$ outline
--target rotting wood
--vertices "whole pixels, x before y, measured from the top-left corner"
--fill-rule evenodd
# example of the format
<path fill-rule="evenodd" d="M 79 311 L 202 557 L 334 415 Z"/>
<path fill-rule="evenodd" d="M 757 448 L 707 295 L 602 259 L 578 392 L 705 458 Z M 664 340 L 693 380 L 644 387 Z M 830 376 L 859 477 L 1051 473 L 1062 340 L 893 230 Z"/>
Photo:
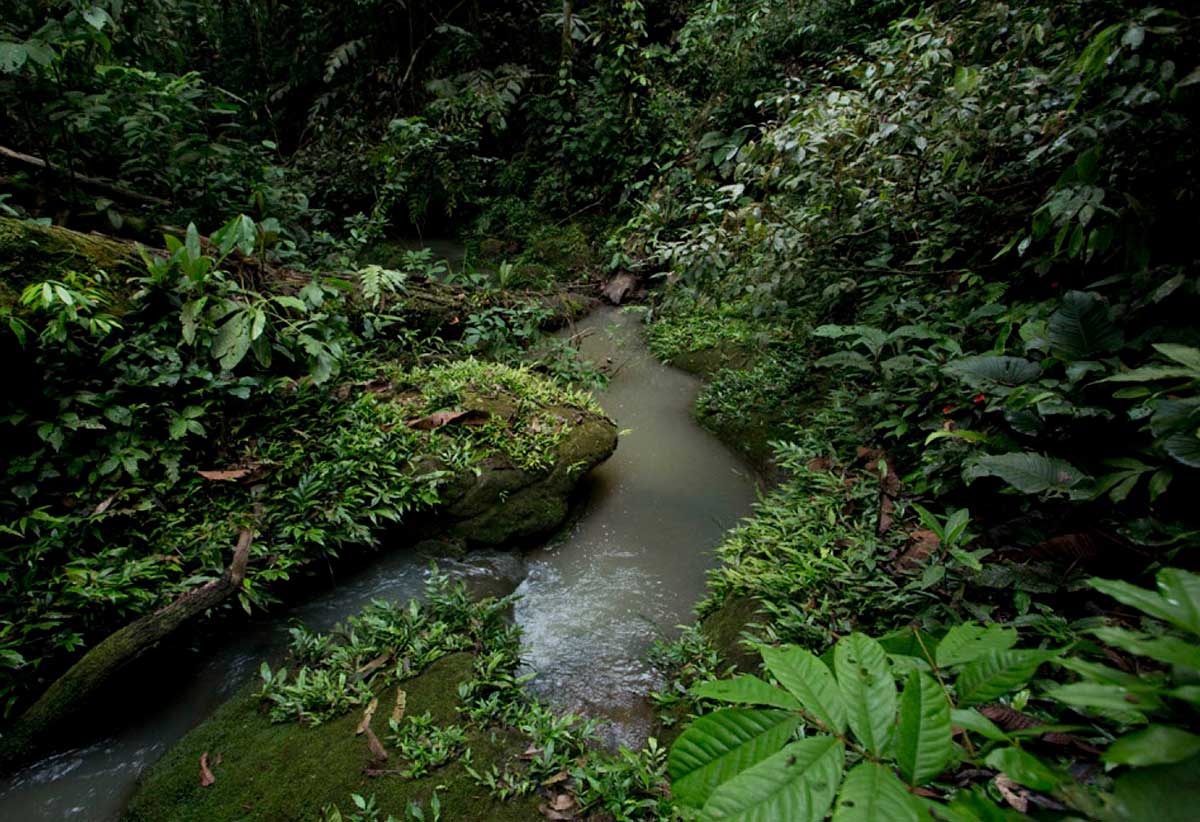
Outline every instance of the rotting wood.
<path fill-rule="evenodd" d="M 253 540 L 254 528 L 247 526 L 241 529 L 230 563 L 220 577 L 181 595 L 169 604 L 122 627 L 94 646 L 52 684 L 18 719 L 0 747 L 0 761 L 13 762 L 33 755 L 47 746 L 55 731 L 72 718 L 119 672 L 194 618 L 222 603 L 242 588 Z"/>

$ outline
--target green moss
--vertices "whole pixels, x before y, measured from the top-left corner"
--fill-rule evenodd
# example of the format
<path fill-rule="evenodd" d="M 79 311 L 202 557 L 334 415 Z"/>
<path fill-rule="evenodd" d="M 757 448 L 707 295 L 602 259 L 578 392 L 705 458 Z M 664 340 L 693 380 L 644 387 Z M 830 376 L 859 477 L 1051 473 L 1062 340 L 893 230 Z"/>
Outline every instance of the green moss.
<path fill-rule="evenodd" d="M 755 600 L 749 597 L 728 597 L 718 606 L 709 611 L 700 621 L 700 630 L 720 655 L 724 663 L 735 666 L 739 672 L 754 672 L 758 669 L 759 657 L 757 652 L 747 649 L 745 641 L 747 634 L 753 636 L 751 625 L 762 621 L 763 614 Z"/>
<path fill-rule="evenodd" d="M 381 810 L 401 818 L 410 801 L 426 802 L 437 787 L 444 820 L 528 820 L 537 818 L 537 796 L 501 802 L 473 782 L 460 760 L 418 779 L 406 780 L 394 775 L 368 777 L 365 768 L 394 769 L 398 763 L 375 764 L 364 737 L 353 733 L 361 717 L 357 711 L 313 728 L 291 723 L 271 724 L 262 711 L 253 686 L 248 686 L 184 739 L 145 774 L 125 816 L 128 822 L 258 820 L 273 822 L 320 819 L 320 809 L 331 802 L 347 811 L 351 794 L 374 795 Z M 472 676 L 472 656 L 464 652 L 444 657 L 417 676 L 401 683 L 406 693 L 406 714 L 430 713 L 438 724 L 457 722 L 458 684 Z M 476 770 L 507 763 L 523 751 L 521 736 L 511 732 L 472 729 L 467 740 Z M 207 751 L 216 783 L 203 788 L 199 781 L 199 758 Z M 386 717 L 386 707 L 394 704 L 394 687 L 381 691 L 379 716 Z M 375 720 L 375 726 L 386 727 L 386 721 Z"/>
<path fill-rule="evenodd" d="M 143 271 L 143 265 L 131 245 L 95 235 L 84 234 L 55 226 L 45 226 L 0 216 L 0 276 L 9 286 L 18 288 L 28 283 L 46 279 L 60 278 L 63 271 L 74 270 L 89 274 L 104 271 L 118 275 L 140 275 Z"/>

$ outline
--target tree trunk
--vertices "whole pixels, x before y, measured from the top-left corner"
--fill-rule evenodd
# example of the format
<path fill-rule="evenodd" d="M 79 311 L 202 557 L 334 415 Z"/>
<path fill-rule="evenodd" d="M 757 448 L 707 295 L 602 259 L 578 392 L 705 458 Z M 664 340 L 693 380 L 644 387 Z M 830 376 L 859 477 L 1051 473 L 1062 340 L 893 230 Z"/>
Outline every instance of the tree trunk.
<path fill-rule="evenodd" d="M 254 531 L 246 526 L 241 531 L 231 562 L 221 577 L 184 594 L 166 606 L 121 628 L 93 647 L 46 690 L 39 699 L 19 717 L 0 745 L 0 761 L 12 764 L 30 758 L 48 747 L 51 735 L 85 705 L 119 672 L 194 618 L 219 605 L 242 588 Z"/>

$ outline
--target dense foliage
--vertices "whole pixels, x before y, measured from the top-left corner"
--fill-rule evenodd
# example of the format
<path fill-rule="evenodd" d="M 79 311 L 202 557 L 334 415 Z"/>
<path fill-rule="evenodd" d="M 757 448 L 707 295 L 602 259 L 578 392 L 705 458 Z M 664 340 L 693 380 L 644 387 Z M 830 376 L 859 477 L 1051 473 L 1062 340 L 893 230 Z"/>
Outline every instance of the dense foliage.
<path fill-rule="evenodd" d="M 673 679 L 655 698 L 678 739 L 667 764 L 662 747 L 571 765 L 589 735 L 570 726 L 543 774 L 476 773 L 496 797 L 534 790 L 537 778 L 568 771 L 579 809 L 624 818 L 1006 818 L 1017 813 L 1127 819 L 1187 811 L 1195 793 L 1178 775 L 1196 764 L 1196 496 L 1200 488 L 1200 296 L 1193 242 L 1200 212 L 1198 17 L 1185 2 L 929 0 L 523 0 L 519 3 L 45 0 L 0 3 L 0 272 L 0 344 L 14 364 L 0 450 L 0 695 L 10 712 L 95 638 L 221 572 L 239 526 L 259 531 L 242 603 L 261 606 L 302 565 L 378 538 L 378 525 L 436 504 L 446 483 L 492 456 L 543 470 L 561 433 L 546 407 L 596 408 L 577 388 L 603 381 L 543 332 L 572 302 L 546 295 L 606 274 L 632 275 L 648 288 L 648 342 L 658 357 L 706 376 L 696 416 L 778 482 L 721 546 L 696 626 L 658 653 Z M 278 719 L 326 720 L 371 698 L 355 666 L 401 646 L 425 660 L 470 643 L 503 645 L 498 678 L 514 671 L 513 641 L 495 612 L 437 592 L 427 613 L 377 607 L 361 616 L 348 643 L 297 633 L 297 678 L 266 670 L 264 696 Z M 150 244 L 139 263 L 13 256 L 6 237 L 17 221 L 97 230 Z M 465 750 L 460 728 L 429 728 L 414 716 L 389 740 L 424 774 Z M 517 406 L 505 419 L 425 430 L 408 423 L 470 404 L 484 383 Z M 508 683 L 499 702 L 472 701 L 470 721 L 520 723 L 531 708 Z M 442 326 L 420 322 L 418 287 L 450 288 L 454 309 Z M 460 238 L 467 259 L 446 262 L 408 241 L 425 230 Z M 382 818 L 370 797 L 356 796 L 354 818 Z M 773 707 L 713 710 L 715 700 Z"/>

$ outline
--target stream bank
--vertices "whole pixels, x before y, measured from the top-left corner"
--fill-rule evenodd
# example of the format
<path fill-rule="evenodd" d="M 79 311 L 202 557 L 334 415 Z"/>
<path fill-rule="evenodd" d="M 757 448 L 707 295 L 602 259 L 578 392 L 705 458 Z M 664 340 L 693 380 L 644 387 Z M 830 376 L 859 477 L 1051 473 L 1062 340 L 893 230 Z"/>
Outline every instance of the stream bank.
<path fill-rule="evenodd" d="M 661 365 L 642 346 L 637 314 L 601 308 L 569 333 L 583 333 L 584 356 L 609 364 L 614 376 L 599 402 L 627 430 L 615 455 L 585 478 L 579 492 L 584 499 L 568 527 L 546 545 L 525 555 L 490 550 L 474 551 L 446 569 L 470 581 L 476 593 L 504 594 L 516 587 L 522 595 L 514 616 L 525 632 L 523 656 L 534 677 L 530 688 L 556 707 L 610 720 L 608 742 L 635 744 L 650 730 L 653 716 L 644 696 L 657 682 L 657 675 L 644 660 L 649 645 L 689 618 L 691 607 L 703 592 L 705 571 L 712 559 L 704 552 L 749 508 L 756 492 L 752 472 L 692 420 L 690 410 L 700 383 L 693 377 Z M 401 552 L 387 555 L 334 589 L 275 617 L 259 621 L 221 651 L 186 672 L 146 703 L 142 716 L 91 747 L 61 754 L 8 778 L 0 789 L 0 810 L 21 819 L 115 819 L 128 799 L 133 781 L 171 745 L 255 676 L 260 661 L 281 659 L 290 621 L 301 621 L 324 630 L 378 598 L 402 602 L 421 593 L 428 557 Z"/>

